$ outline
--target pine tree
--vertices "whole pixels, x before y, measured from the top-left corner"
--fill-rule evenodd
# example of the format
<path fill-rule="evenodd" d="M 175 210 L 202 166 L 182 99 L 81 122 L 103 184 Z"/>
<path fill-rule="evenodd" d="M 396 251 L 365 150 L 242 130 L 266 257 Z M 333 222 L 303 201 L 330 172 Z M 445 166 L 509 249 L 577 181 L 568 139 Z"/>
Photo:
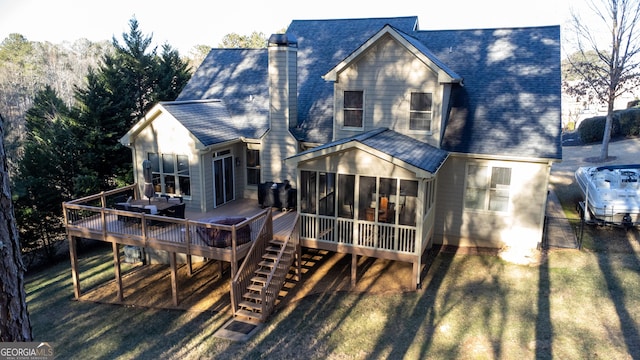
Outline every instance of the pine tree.
<path fill-rule="evenodd" d="M 47 86 L 35 96 L 33 107 L 26 114 L 27 139 L 24 144 L 24 154 L 20 162 L 14 191 L 16 199 L 16 217 L 20 225 L 20 235 L 29 263 L 41 255 L 47 260 L 55 258 L 58 241 L 64 239 L 64 228 L 60 217 L 61 213 L 60 204 L 74 196 L 75 161 L 78 151 L 74 148 L 77 144 L 73 131 L 73 121 L 69 116 L 69 110 L 53 89 Z"/>
<path fill-rule="evenodd" d="M 0 342 L 32 341 L 32 331 L 26 301 L 24 274 L 25 269 L 22 262 L 21 249 L 13 208 L 6 157 L 4 150 L 4 121 L 0 115 L 0 159 L 2 159 L 2 165 L 0 169 L 0 180 L 2 184 L 2 191 L 0 197 L 0 284 Z"/>
<path fill-rule="evenodd" d="M 89 151 L 83 164 L 95 174 L 101 191 L 131 183 L 132 179 L 131 151 L 120 144 L 119 140 L 158 100 L 174 100 L 189 79 L 190 72 L 186 63 L 180 59 L 179 54 L 168 46 L 164 47 L 162 57 L 158 56 L 155 48 L 151 48 L 152 37 L 143 35 L 136 19 L 129 20 L 130 32 L 122 35 L 124 43 L 120 44 L 114 37 L 113 42 L 114 52 L 103 57 L 102 64 L 88 75 L 86 88 L 77 90 L 77 98 L 79 102 L 79 121 L 84 130 L 82 139 L 86 139 Z"/>

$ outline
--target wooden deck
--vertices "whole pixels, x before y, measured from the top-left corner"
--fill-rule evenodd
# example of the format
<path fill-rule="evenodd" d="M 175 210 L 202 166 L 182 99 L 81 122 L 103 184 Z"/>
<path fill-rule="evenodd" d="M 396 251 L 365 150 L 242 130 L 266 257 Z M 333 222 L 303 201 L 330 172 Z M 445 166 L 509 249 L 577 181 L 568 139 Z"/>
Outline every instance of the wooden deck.
<path fill-rule="evenodd" d="M 257 199 L 238 199 L 205 213 L 196 212 L 187 210 L 185 215 L 189 220 L 200 221 L 218 217 L 252 217 L 265 210 L 258 205 Z M 289 235 L 293 229 L 295 217 L 297 213 L 296 211 L 283 212 L 276 209 L 272 209 L 273 226 L 274 238 L 281 240 Z"/>
<path fill-rule="evenodd" d="M 123 301 L 123 293 L 120 267 L 121 261 L 121 245 L 128 245 L 165 251 L 169 254 L 173 300 L 174 305 L 178 305 L 177 276 L 177 254 L 186 254 L 188 273 L 192 272 L 191 255 L 200 256 L 204 258 L 230 262 L 232 279 L 238 269 L 239 263 L 247 254 L 256 242 L 268 241 L 275 238 L 282 239 L 289 237 L 293 229 L 297 214 L 293 212 L 284 212 L 260 208 L 255 200 L 246 199 L 233 201 L 210 212 L 202 213 L 187 211 L 184 219 L 173 218 L 115 209 L 107 204 L 113 204 L 113 198 L 134 187 L 129 187 L 103 193 L 64 203 L 65 224 L 68 236 L 75 297 L 80 299 L 81 293 L 76 246 L 76 240 L 82 238 L 98 240 L 112 243 L 114 260 L 114 267 L 119 300 Z M 224 233 L 226 247 L 212 246 L 211 239 L 206 235 L 209 231 L 217 234 Z M 247 219 L 235 225 L 226 225 L 212 224 L 211 220 L 230 217 Z M 243 239 L 249 242 L 243 243 Z"/>

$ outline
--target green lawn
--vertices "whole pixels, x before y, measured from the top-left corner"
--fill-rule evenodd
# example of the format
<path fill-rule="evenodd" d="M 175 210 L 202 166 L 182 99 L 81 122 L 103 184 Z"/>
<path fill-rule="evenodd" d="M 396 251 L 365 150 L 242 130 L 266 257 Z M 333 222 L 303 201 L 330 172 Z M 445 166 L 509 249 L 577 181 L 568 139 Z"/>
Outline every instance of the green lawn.
<path fill-rule="evenodd" d="M 216 338 L 211 335 L 229 319 L 229 313 L 203 313 L 149 309 L 81 302 L 74 301 L 69 264 L 65 262 L 27 277 L 28 303 L 35 340 L 52 342 L 59 359 L 94 359 L 132 358 L 141 359 L 195 359 L 208 358 L 251 359 L 256 358 L 293 359 L 366 359 L 376 358 L 437 359 L 627 359 L 640 357 L 640 268 L 638 232 L 604 228 L 588 228 L 585 232 L 585 248 L 581 251 L 552 251 L 538 267 L 506 263 L 497 256 L 439 254 L 431 267 L 423 289 L 414 293 L 370 295 L 341 292 L 311 295 L 279 309 L 264 328 L 247 343 L 236 343 Z M 113 277 L 110 252 L 107 248 L 80 256 L 84 288 Z M 597 237 L 615 238 L 615 247 L 601 241 Z"/>

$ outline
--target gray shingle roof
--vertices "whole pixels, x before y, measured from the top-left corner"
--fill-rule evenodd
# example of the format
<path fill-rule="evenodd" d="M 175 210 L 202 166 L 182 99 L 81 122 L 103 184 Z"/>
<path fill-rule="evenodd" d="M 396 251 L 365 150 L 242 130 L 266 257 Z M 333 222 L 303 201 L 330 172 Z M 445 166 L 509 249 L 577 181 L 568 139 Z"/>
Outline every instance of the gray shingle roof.
<path fill-rule="evenodd" d="M 454 86 L 449 121 L 446 126 L 442 147 L 453 152 L 561 159 L 561 83 L 560 60 L 560 26 L 547 26 L 527 28 L 436 31 L 418 31 L 413 34 L 440 59 L 464 78 L 464 86 Z"/>
<path fill-rule="evenodd" d="M 253 122 L 232 117 L 229 112 L 227 105 L 218 100 L 211 100 L 207 101 L 186 101 L 164 102 L 160 104 L 167 111 L 192 133 L 203 145 L 207 146 L 219 143 L 236 140 L 242 137 L 249 138 L 260 138 L 266 131 L 264 127 L 257 127 Z"/>
<path fill-rule="evenodd" d="M 449 73 L 463 77 L 463 85 L 453 85 L 451 108 L 442 141 L 442 149 L 454 152 L 494 155 L 513 155 L 538 158 L 561 159 L 560 64 L 560 27 L 556 26 L 526 28 L 417 31 L 418 17 L 312 20 L 293 20 L 287 31 L 298 40 L 298 127 L 291 130 L 299 140 L 323 144 L 329 142 L 333 133 L 333 84 L 322 79 L 326 73 L 386 25 L 391 25 L 422 52 L 437 60 L 439 65 Z M 268 65 L 267 50 L 213 49 L 177 99 L 181 100 L 218 98 L 224 101 L 232 118 L 250 122 L 254 128 L 266 131 L 268 124 Z"/>
<path fill-rule="evenodd" d="M 298 121 L 301 125 L 291 131 L 301 140 L 318 143 L 325 143 L 331 140 L 333 121 L 333 83 L 326 81 L 321 77 L 386 25 L 393 25 L 396 29 L 406 32 L 414 31 L 417 27 L 418 17 L 381 18 L 315 20 L 293 20 L 286 31 L 292 34 L 298 39 Z"/>
<path fill-rule="evenodd" d="M 294 158 L 355 141 L 393 157 L 406 163 L 433 174 L 439 169 L 446 159 L 449 153 L 428 144 L 386 128 L 379 128 L 350 137 L 341 139 L 321 145 L 297 154 Z"/>
<path fill-rule="evenodd" d="M 243 136 L 257 138 L 263 135 L 268 129 L 269 111 L 268 66 L 268 56 L 267 49 L 213 49 L 198 68 L 188 83 L 175 101 L 218 99 L 222 100 L 228 112 L 229 120 L 217 125 L 213 118 L 199 123 L 205 128 L 197 130 L 189 127 L 189 131 L 198 131 L 205 139 L 226 138 L 234 132 Z M 221 135 L 215 135 L 216 131 L 223 131 Z M 181 117 L 175 117 L 181 122 Z M 191 106 L 203 106 L 194 104 Z"/>

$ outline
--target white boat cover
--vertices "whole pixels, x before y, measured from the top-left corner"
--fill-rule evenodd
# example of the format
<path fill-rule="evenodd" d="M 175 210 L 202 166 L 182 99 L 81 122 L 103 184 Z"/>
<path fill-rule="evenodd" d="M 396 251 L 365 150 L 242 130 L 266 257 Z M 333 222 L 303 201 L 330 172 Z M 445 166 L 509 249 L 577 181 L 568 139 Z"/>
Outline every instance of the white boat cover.
<path fill-rule="evenodd" d="M 593 167 L 580 167 L 575 173 L 575 178 L 582 192 L 590 214 L 597 220 L 630 225 L 637 223 L 640 212 L 640 164 L 636 165 L 617 165 Z"/>

